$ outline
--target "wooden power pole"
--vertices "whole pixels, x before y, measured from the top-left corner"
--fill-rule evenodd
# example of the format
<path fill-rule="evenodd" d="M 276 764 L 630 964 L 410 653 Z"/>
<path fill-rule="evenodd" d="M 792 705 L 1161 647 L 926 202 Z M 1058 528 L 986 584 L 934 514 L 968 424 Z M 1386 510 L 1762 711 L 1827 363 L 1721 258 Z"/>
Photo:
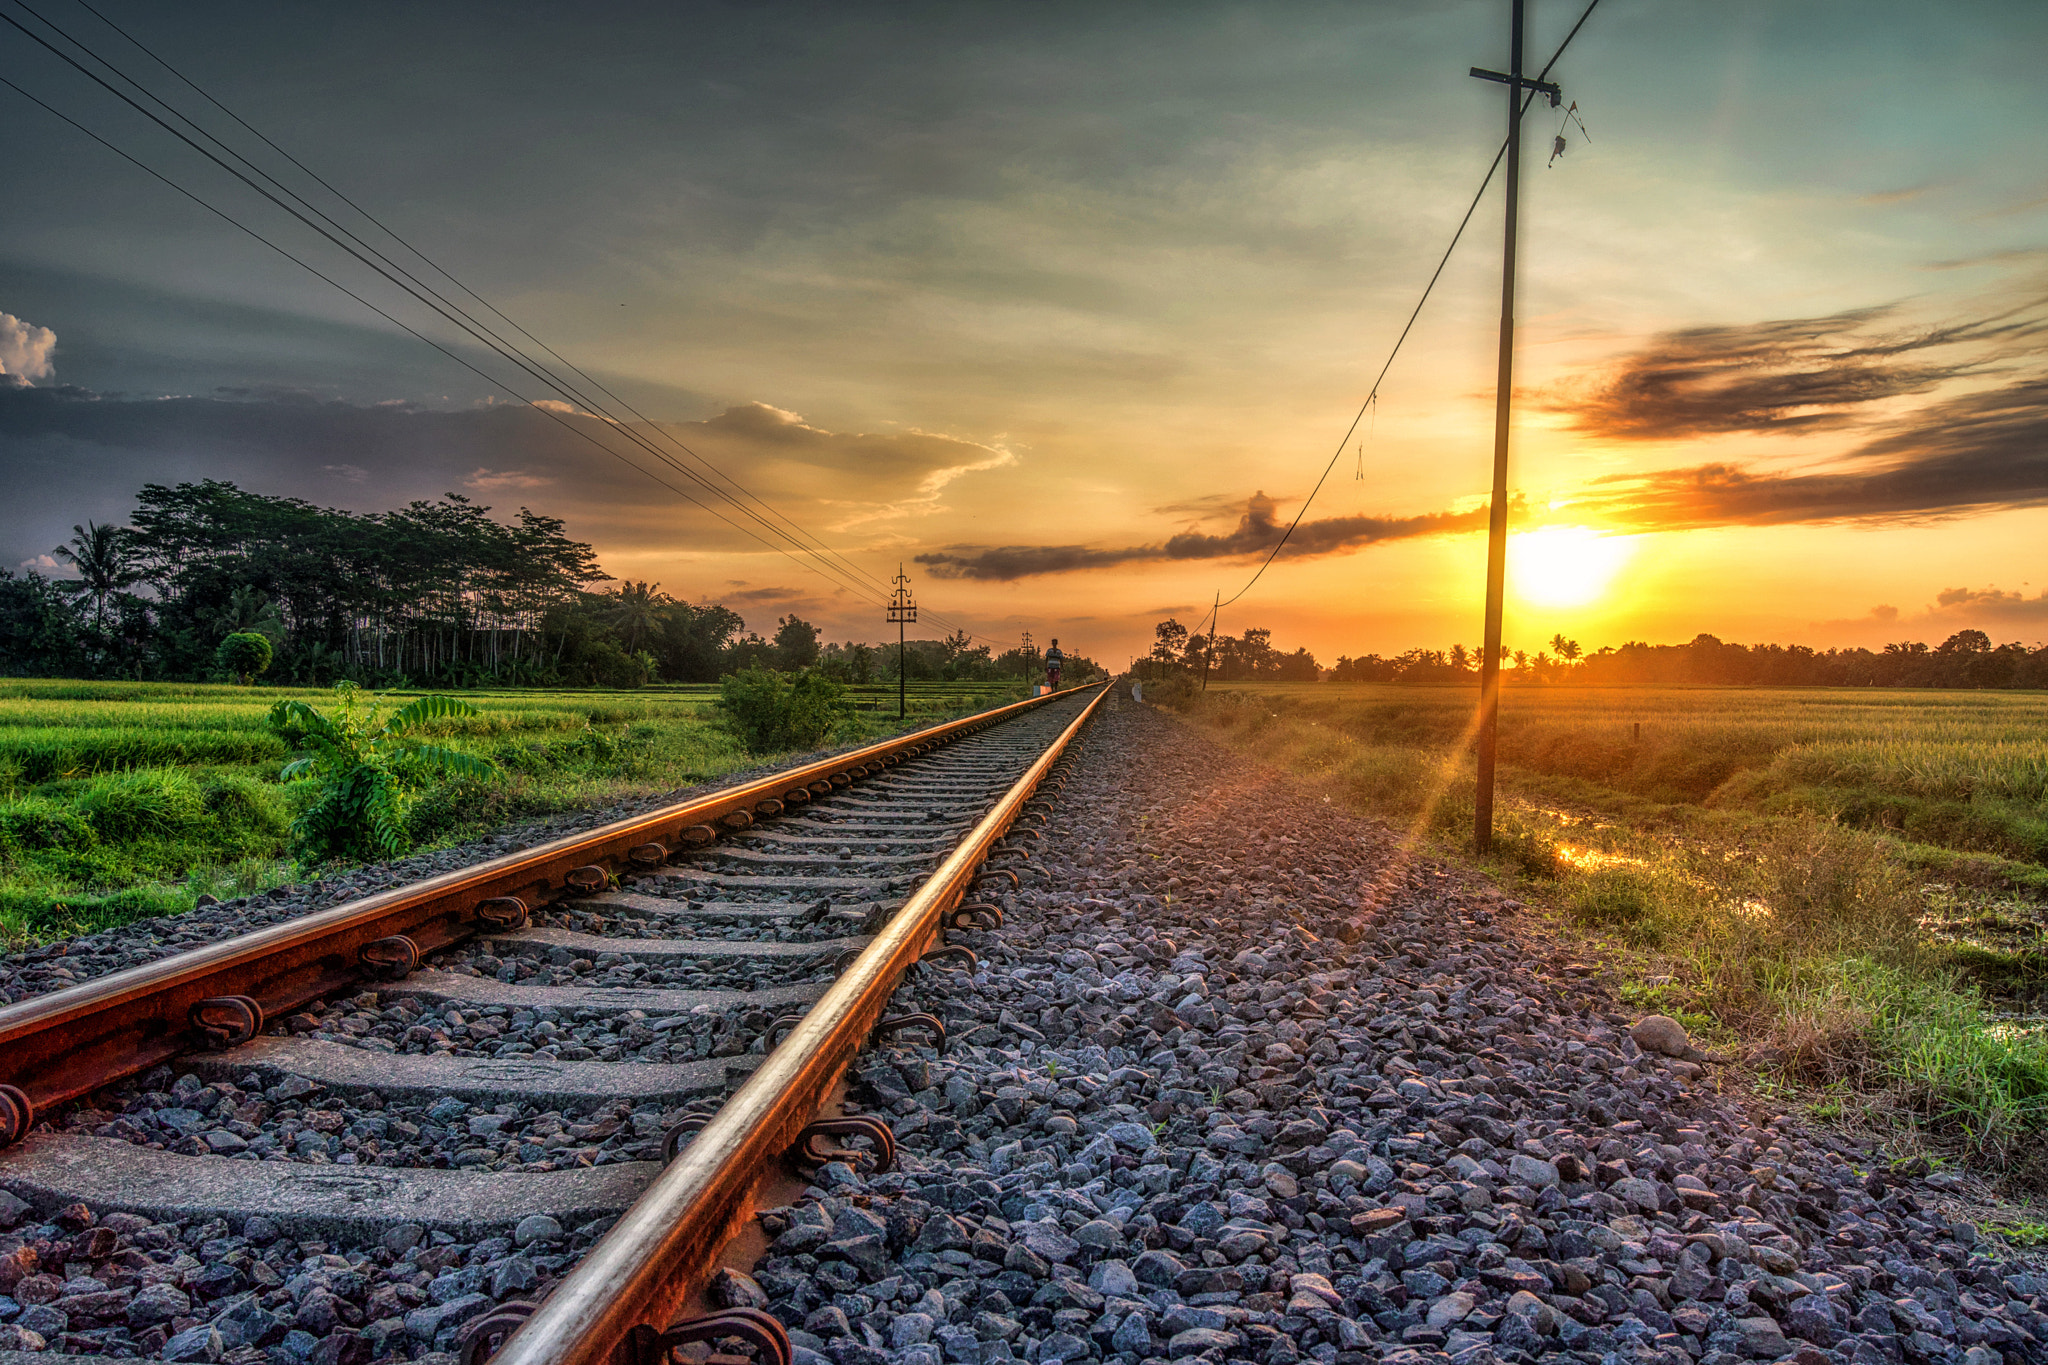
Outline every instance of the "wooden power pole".
<path fill-rule="evenodd" d="M 1506 84 L 1508 125 L 1506 160 L 1504 257 L 1491 495 L 1480 704 L 1478 721 L 1474 840 L 1478 852 L 1491 848 L 1500 688 L 1507 522 L 1508 464 L 1512 382 L 1522 108 L 1525 91 L 1542 91 L 1556 104 L 1560 89 L 1555 84 L 1526 78 L 1523 74 L 1525 0 L 1512 0 L 1510 70 L 1506 74 L 1473 68 L 1471 76 Z"/>
<path fill-rule="evenodd" d="M 908 588 L 908 581 L 899 563 L 899 572 L 894 580 L 896 587 L 888 608 L 888 621 L 899 624 L 899 720 L 905 718 L 907 711 L 907 678 L 905 636 L 905 625 L 917 621 L 916 605 Z"/>

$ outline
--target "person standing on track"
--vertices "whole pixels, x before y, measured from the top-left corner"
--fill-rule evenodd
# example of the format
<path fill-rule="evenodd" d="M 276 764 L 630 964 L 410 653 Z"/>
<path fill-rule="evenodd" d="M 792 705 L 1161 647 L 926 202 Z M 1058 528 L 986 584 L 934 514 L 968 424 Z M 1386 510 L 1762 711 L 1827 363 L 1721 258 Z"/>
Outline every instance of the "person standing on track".
<path fill-rule="evenodd" d="M 1044 656 L 1046 675 L 1046 684 L 1049 690 L 1057 691 L 1059 687 L 1064 656 L 1060 650 L 1058 640 L 1054 637 Z"/>

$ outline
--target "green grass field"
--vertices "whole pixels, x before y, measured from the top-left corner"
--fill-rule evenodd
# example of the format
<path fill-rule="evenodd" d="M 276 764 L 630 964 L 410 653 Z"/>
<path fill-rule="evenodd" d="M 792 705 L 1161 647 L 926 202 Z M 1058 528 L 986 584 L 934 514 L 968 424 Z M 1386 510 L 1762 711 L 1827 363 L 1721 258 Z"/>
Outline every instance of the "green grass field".
<path fill-rule="evenodd" d="M 273 702 L 292 697 L 326 709 L 334 699 L 326 689 L 244 688 L 221 685 L 0 680 L 0 939 L 16 944 L 90 930 L 138 916 L 179 912 L 207 893 L 223 899 L 291 881 L 300 871 L 285 857 L 290 821 L 313 794 L 311 781 L 279 782 L 287 750 L 265 722 Z M 503 690 L 458 693 L 483 714 L 431 726 L 436 742 L 493 760 L 503 780 L 426 783 L 408 812 L 408 827 L 421 847 L 454 842 L 511 820 L 705 782 L 776 756 L 748 753 L 719 722 L 716 685 L 652 687 L 632 692 Z M 832 742 L 853 742 L 1017 699 L 1023 684 L 912 683 L 906 722 L 898 722 L 895 688 L 848 688 L 854 708 Z M 391 710 L 419 693 L 391 692 L 377 698 Z"/>
<path fill-rule="evenodd" d="M 1676 1014 L 1726 1047 L 1742 1049 L 1778 1082 L 1803 1086 L 1823 1109 L 1859 1094 L 1861 1114 L 1890 1117 L 1940 1147 L 1998 1157 L 2035 1187 L 2048 1184 L 2048 785 L 2048 695 L 2037 693 L 1714 688 L 1624 689 L 1511 689 L 1502 702 L 1496 851 L 1484 861 L 1626 966 L 1625 995 L 1641 1006 Z M 1387 819 L 1433 853 L 1470 857 L 1472 689 L 1326 684 L 1214 684 L 1185 710 L 1195 725 L 1325 786 L 1327 793 Z"/>

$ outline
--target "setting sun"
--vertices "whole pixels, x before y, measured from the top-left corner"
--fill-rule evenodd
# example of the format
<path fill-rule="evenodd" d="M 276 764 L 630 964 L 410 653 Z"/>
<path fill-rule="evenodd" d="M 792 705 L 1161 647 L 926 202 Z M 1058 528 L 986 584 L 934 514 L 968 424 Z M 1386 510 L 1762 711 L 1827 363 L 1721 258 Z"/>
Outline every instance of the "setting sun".
<path fill-rule="evenodd" d="M 1553 527 L 1517 535 L 1510 541 L 1508 563 L 1517 594 L 1528 602 L 1544 606 L 1565 607 L 1586 605 L 1603 596 L 1614 576 L 1632 555 L 1633 547 L 1625 539 L 1604 537 L 1584 527 Z"/>

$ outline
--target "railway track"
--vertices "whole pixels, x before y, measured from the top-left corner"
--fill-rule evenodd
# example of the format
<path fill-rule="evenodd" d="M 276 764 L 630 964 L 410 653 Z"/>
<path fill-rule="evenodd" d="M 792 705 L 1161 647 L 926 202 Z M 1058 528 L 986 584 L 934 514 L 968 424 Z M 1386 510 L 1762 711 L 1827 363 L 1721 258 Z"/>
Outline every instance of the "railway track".
<path fill-rule="evenodd" d="M 889 1127 L 850 1109 L 838 1082 L 870 1039 L 899 1036 L 943 1049 L 944 1023 L 929 1016 L 884 1018 L 886 1002 L 906 973 L 972 965 L 972 950 L 945 941 L 947 929 L 1000 926 L 999 894 L 968 902 L 977 885 L 1014 886 L 1030 854 L 1014 824 L 1070 755 L 1106 690 L 1092 689 L 1018 703 L 0 1009 L 0 1189 L 46 1216 L 86 1223 L 113 1211 L 215 1231 L 214 1247 L 285 1235 L 348 1267 L 330 1248 L 375 1248 L 434 1287 L 388 1298 L 407 1335 L 329 1349 L 338 1361 L 437 1348 L 502 1363 L 660 1361 L 688 1343 L 740 1339 L 765 1362 L 791 1359 L 781 1324 L 756 1308 L 708 1305 L 700 1291 L 759 1200 L 802 1188 L 801 1172 L 833 1159 L 888 1162 Z M 135 1299 L 156 1285 L 122 1235 L 79 1230 L 80 1242 L 16 1259 L 10 1290 L 70 1351 L 99 1345 L 155 1351 L 200 1333 L 189 1359 L 245 1358 L 287 1332 L 258 1306 L 213 1339 L 202 1315 L 172 1313 L 137 1336 L 92 1331 L 100 1308 L 133 1327 Z M 452 1287 L 436 1248 L 496 1240 L 518 1253 Z M 261 1289 L 267 1278 L 244 1256 L 239 1283 Z M 300 1306 L 299 1347 L 316 1341 Z"/>

